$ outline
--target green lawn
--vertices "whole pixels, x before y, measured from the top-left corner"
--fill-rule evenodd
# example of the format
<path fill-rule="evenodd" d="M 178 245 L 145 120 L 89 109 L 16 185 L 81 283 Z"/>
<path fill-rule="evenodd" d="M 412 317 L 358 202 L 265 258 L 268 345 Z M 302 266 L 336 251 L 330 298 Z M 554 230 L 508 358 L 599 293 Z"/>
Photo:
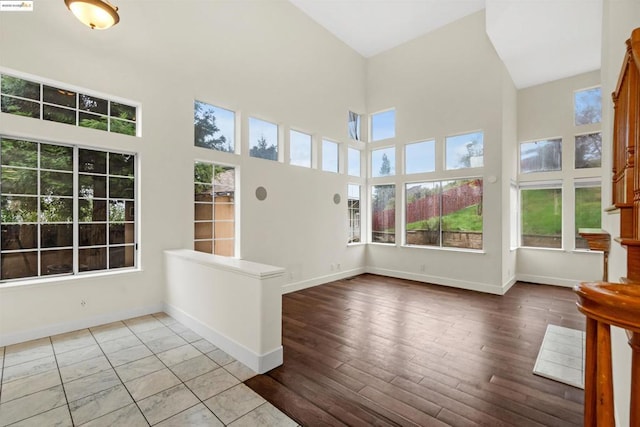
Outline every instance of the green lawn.
<path fill-rule="evenodd" d="M 478 214 L 478 204 L 475 204 L 450 214 L 442 217 L 443 225 L 443 229 L 446 231 L 482 231 L 482 216 Z M 437 230 L 438 224 L 438 217 L 428 219 L 407 224 L 407 230 L 427 229 L 428 230 Z"/>

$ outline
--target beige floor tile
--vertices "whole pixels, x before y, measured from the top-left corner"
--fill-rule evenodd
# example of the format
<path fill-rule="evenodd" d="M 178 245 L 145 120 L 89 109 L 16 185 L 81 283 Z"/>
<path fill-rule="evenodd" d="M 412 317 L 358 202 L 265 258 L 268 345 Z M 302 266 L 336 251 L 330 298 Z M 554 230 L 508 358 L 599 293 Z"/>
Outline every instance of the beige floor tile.
<path fill-rule="evenodd" d="M 86 397 L 82 399 L 69 403 L 70 411 L 75 424 L 79 425 L 102 416 L 133 403 L 133 400 L 123 385 L 119 385 L 114 387 Z"/>
<path fill-rule="evenodd" d="M 202 355 L 197 357 L 172 366 L 170 368 L 181 380 L 185 382 L 201 375 L 219 368 L 220 366 L 204 355 Z"/>
<path fill-rule="evenodd" d="M 200 351 L 205 354 L 213 351 L 218 350 L 218 347 L 208 341 L 204 339 L 199 340 L 192 343 L 190 343 Z"/>
<path fill-rule="evenodd" d="M 4 426 L 26 419 L 66 404 L 64 393 L 61 384 L 51 388 L 0 404 L 0 426 Z"/>
<path fill-rule="evenodd" d="M 58 354 L 80 349 L 86 347 L 97 344 L 93 336 L 88 329 L 84 329 L 68 333 L 52 336 L 51 339 L 55 353 Z"/>
<path fill-rule="evenodd" d="M 211 352 L 207 353 L 208 358 L 209 357 L 217 363 L 222 366 L 226 365 L 236 360 L 234 358 L 223 351 L 219 349 Z"/>
<path fill-rule="evenodd" d="M 67 404 L 56 408 L 11 425 L 11 427 L 72 427 L 73 425 Z"/>
<path fill-rule="evenodd" d="M 238 384 L 240 381 L 223 369 L 218 369 L 202 375 L 186 382 L 185 385 L 198 396 L 201 400 L 205 400 L 222 392 Z"/>
<path fill-rule="evenodd" d="M 81 399 L 88 396 L 111 388 L 121 384 L 120 380 L 113 369 L 107 369 L 91 375 L 86 376 L 70 382 L 65 382 L 64 387 L 68 401 L 71 402 Z"/>
<path fill-rule="evenodd" d="M 145 343 L 151 351 L 152 351 L 156 354 L 187 344 L 187 342 L 176 334 L 164 337 Z"/>
<path fill-rule="evenodd" d="M 5 366 L 3 373 L 3 382 L 8 382 L 31 376 L 40 373 L 56 369 L 57 367 L 55 358 L 52 354 L 45 357 L 20 364 L 7 367 Z"/>
<path fill-rule="evenodd" d="M 56 386 L 61 384 L 60 376 L 58 371 L 54 369 L 34 375 L 2 384 L 2 390 L 0 398 L 0 403 L 4 403 L 24 396 Z"/>
<path fill-rule="evenodd" d="M 4 368 L 10 367 L 54 355 L 50 339 L 48 337 L 8 346 L 5 348 L 4 364 Z"/>
<path fill-rule="evenodd" d="M 115 368 L 122 381 L 126 382 L 147 375 L 151 373 L 165 368 L 165 365 L 154 355 L 134 361 L 124 365 L 121 365 Z"/>
<path fill-rule="evenodd" d="M 164 326 L 137 333 L 136 336 L 144 343 L 152 341 L 169 336 L 173 336 L 178 335 L 173 331 L 165 326 Z"/>
<path fill-rule="evenodd" d="M 189 344 L 174 348 L 170 350 L 157 354 L 158 358 L 165 364 L 168 366 L 172 366 L 185 361 L 202 355 L 202 353 L 190 344 Z"/>
<path fill-rule="evenodd" d="M 135 403 L 131 404 L 92 420 L 81 426 L 83 427 L 145 427 L 149 425 Z"/>
<path fill-rule="evenodd" d="M 213 415 L 210 410 L 205 407 L 201 402 L 199 404 L 188 409 L 156 425 L 159 427 L 181 427 L 188 426 L 211 427 L 215 427 L 224 426 L 224 424 Z"/>
<path fill-rule="evenodd" d="M 90 330 L 97 342 L 102 343 L 116 339 L 129 337 L 134 335 L 132 331 L 122 322 L 115 322 L 90 328 Z"/>
<path fill-rule="evenodd" d="M 144 415 L 151 424 L 155 424 L 171 417 L 199 403 L 198 399 L 183 383 L 142 400 L 138 404 Z"/>
<path fill-rule="evenodd" d="M 63 383 L 65 383 L 106 370 L 111 369 L 111 365 L 103 354 L 99 356 L 95 358 L 86 360 L 81 362 L 60 368 L 60 373 Z"/>
<path fill-rule="evenodd" d="M 114 353 L 133 347 L 138 346 L 143 344 L 134 334 L 100 343 L 100 346 L 104 353 L 108 355 Z"/>
<path fill-rule="evenodd" d="M 107 356 L 110 362 L 114 367 L 135 361 L 152 355 L 152 353 L 145 345 L 141 344 L 136 346 L 127 348 L 113 353 L 107 354 Z"/>
<path fill-rule="evenodd" d="M 228 371 L 242 382 L 244 382 L 258 374 L 240 362 L 238 361 L 234 361 L 224 366 L 224 369 Z"/>
<path fill-rule="evenodd" d="M 205 401 L 205 404 L 223 423 L 228 424 L 241 417 L 265 403 L 264 399 L 249 388 L 243 384 L 239 384 Z"/>
<path fill-rule="evenodd" d="M 235 427 L 253 427 L 257 426 L 266 427 L 294 427 L 298 424 L 292 420 L 272 405 L 267 402 L 229 425 Z"/>
<path fill-rule="evenodd" d="M 167 368 L 163 369 L 135 379 L 125 383 L 125 385 L 136 402 L 150 396 L 158 393 L 174 386 L 182 382 Z"/>
<path fill-rule="evenodd" d="M 124 322 L 134 333 L 138 333 L 165 326 L 164 324 L 151 315 L 147 315 L 125 320 Z"/>
<path fill-rule="evenodd" d="M 103 355 L 101 348 L 96 344 L 94 344 L 89 346 L 59 354 L 56 355 L 57 363 L 59 367 L 64 367 L 87 360 L 98 357 Z"/>
<path fill-rule="evenodd" d="M 165 325 L 171 325 L 177 323 L 177 321 L 173 318 L 167 314 L 163 312 L 158 312 L 160 313 L 154 313 L 153 316 L 155 318 L 159 321 Z"/>

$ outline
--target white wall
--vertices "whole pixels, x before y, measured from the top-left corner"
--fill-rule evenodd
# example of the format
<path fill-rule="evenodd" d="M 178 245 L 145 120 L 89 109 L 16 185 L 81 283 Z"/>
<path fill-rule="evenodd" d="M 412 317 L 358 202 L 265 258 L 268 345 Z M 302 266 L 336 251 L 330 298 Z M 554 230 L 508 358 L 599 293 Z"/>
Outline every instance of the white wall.
<path fill-rule="evenodd" d="M 615 89 L 626 49 L 625 41 L 629 38 L 632 30 L 640 26 L 640 3 L 636 0 L 603 0 L 603 11 L 602 58 L 601 74 L 603 99 L 607 96 L 607 102 L 603 102 L 603 151 L 606 155 L 603 160 L 603 182 L 610 183 L 612 162 L 610 157 L 613 131 L 613 105 L 608 97 Z M 618 328 L 612 328 L 612 346 L 614 385 L 614 391 L 617 426 L 629 426 L 629 410 L 631 351 L 626 341 L 626 334 Z M 609 269 L 609 281 L 616 282 L 626 274 L 626 250 L 616 242 L 612 240 Z M 609 232 L 613 237 L 619 236 L 619 213 L 603 215 L 603 228 Z M 612 198 L 610 185 L 603 185 L 603 201 L 605 206 L 610 206 Z"/>
<path fill-rule="evenodd" d="M 564 246 L 563 250 L 519 247 L 517 259 L 517 279 L 536 283 L 553 284 L 572 286 L 582 282 L 602 279 L 602 254 L 574 250 L 573 237 L 575 209 L 573 193 L 574 179 L 593 177 L 600 178 L 601 169 L 582 169 L 574 170 L 574 135 L 583 133 L 600 131 L 601 124 L 574 126 L 573 99 L 574 91 L 600 85 L 600 71 L 591 72 L 531 87 L 518 91 L 518 138 L 515 150 L 519 153 L 517 145 L 522 142 L 561 137 L 563 142 L 562 151 L 563 172 L 548 172 L 521 174 L 519 178 L 520 182 L 543 180 L 563 180 L 563 234 Z M 607 102 L 608 98 L 603 90 L 603 102 Z M 605 188 L 608 180 L 602 180 Z"/>
<path fill-rule="evenodd" d="M 5 341 L 22 340 L 161 309 L 164 296 L 163 250 L 193 247 L 193 160 L 200 159 L 236 164 L 241 169 L 240 198 L 242 230 L 241 257 L 291 269 L 290 283 L 337 275 L 330 265 L 339 262 L 342 275 L 364 266 L 364 246 L 347 247 L 346 202 L 347 177 L 197 148 L 193 144 L 193 98 L 239 111 L 243 125 L 243 152 L 248 151 L 246 122 L 249 114 L 279 123 L 287 136 L 289 125 L 344 143 L 347 138 L 347 110 L 364 111 L 364 59 L 287 2 L 197 2 L 197 7 L 178 6 L 176 2 L 154 2 L 157 9 L 150 15 L 147 2 L 130 2 L 121 5 L 122 22 L 108 31 L 92 31 L 78 23 L 61 2 L 38 2 L 33 12 L 0 14 L 0 66 L 142 103 L 142 139 L 4 114 L 0 115 L 0 134 L 20 136 L 138 152 L 140 159 L 139 221 L 141 232 L 141 271 L 101 277 L 65 279 L 49 284 L 0 288 L 0 333 Z M 266 187 L 270 196 L 263 202 L 258 202 L 253 194 L 258 184 Z M 336 207 L 332 200 L 334 192 L 342 195 L 342 203 Z"/>
<path fill-rule="evenodd" d="M 503 105 L 509 98 L 503 99 L 503 91 L 509 92 L 513 98 L 515 89 L 485 32 L 484 11 L 466 17 L 442 28 L 369 59 L 367 65 L 367 111 L 372 112 L 394 107 L 396 111 L 396 138 L 370 144 L 372 148 L 396 144 L 396 171 L 402 171 L 403 144 L 432 138 L 436 139 L 436 172 L 405 177 L 377 178 L 370 181 L 375 184 L 396 183 L 397 222 L 396 246 L 373 244 L 367 246 L 368 270 L 377 273 L 498 293 L 503 293 L 502 255 L 503 232 L 501 175 L 503 140 Z M 484 177 L 483 253 L 410 247 L 401 247 L 401 208 L 404 182 L 475 176 Z M 444 171 L 444 138 L 448 135 L 463 133 L 477 130 L 484 130 L 484 168 L 453 171 Z M 489 176 L 494 176 L 498 182 L 490 183 Z M 427 271 L 420 271 L 424 263 Z"/>

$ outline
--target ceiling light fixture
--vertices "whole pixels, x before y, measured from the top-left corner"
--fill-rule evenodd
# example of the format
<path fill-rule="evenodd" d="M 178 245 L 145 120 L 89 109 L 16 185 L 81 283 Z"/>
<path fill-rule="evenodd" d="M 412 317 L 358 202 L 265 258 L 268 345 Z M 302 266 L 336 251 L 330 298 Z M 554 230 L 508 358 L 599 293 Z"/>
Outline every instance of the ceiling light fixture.
<path fill-rule="evenodd" d="M 108 29 L 119 22 L 118 8 L 112 5 L 106 0 L 64 0 L 67 7 L 81 22 L 93 29 Z"/>

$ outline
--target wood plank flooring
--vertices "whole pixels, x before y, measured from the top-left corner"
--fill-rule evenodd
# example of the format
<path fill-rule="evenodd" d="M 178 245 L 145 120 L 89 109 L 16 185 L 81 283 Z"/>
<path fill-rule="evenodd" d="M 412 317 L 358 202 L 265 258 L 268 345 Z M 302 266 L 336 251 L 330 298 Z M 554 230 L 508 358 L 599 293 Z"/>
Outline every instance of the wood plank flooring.
<path fill-rule="evenodd" d="M 584 330 L 584 317 L 576 310 L 574 292 L 566 288 L 518 283 L 504 297 L 366 274 L 283 296 L 283 330 L 284 364 L 264 375 L 258 375 L 245 383 L 255 391 L 303 426 L 445 426 L 569 426 L 582 424 L 583 392 L 576 388 L 533 375 L 532 369 L 548 323 Z"/>

